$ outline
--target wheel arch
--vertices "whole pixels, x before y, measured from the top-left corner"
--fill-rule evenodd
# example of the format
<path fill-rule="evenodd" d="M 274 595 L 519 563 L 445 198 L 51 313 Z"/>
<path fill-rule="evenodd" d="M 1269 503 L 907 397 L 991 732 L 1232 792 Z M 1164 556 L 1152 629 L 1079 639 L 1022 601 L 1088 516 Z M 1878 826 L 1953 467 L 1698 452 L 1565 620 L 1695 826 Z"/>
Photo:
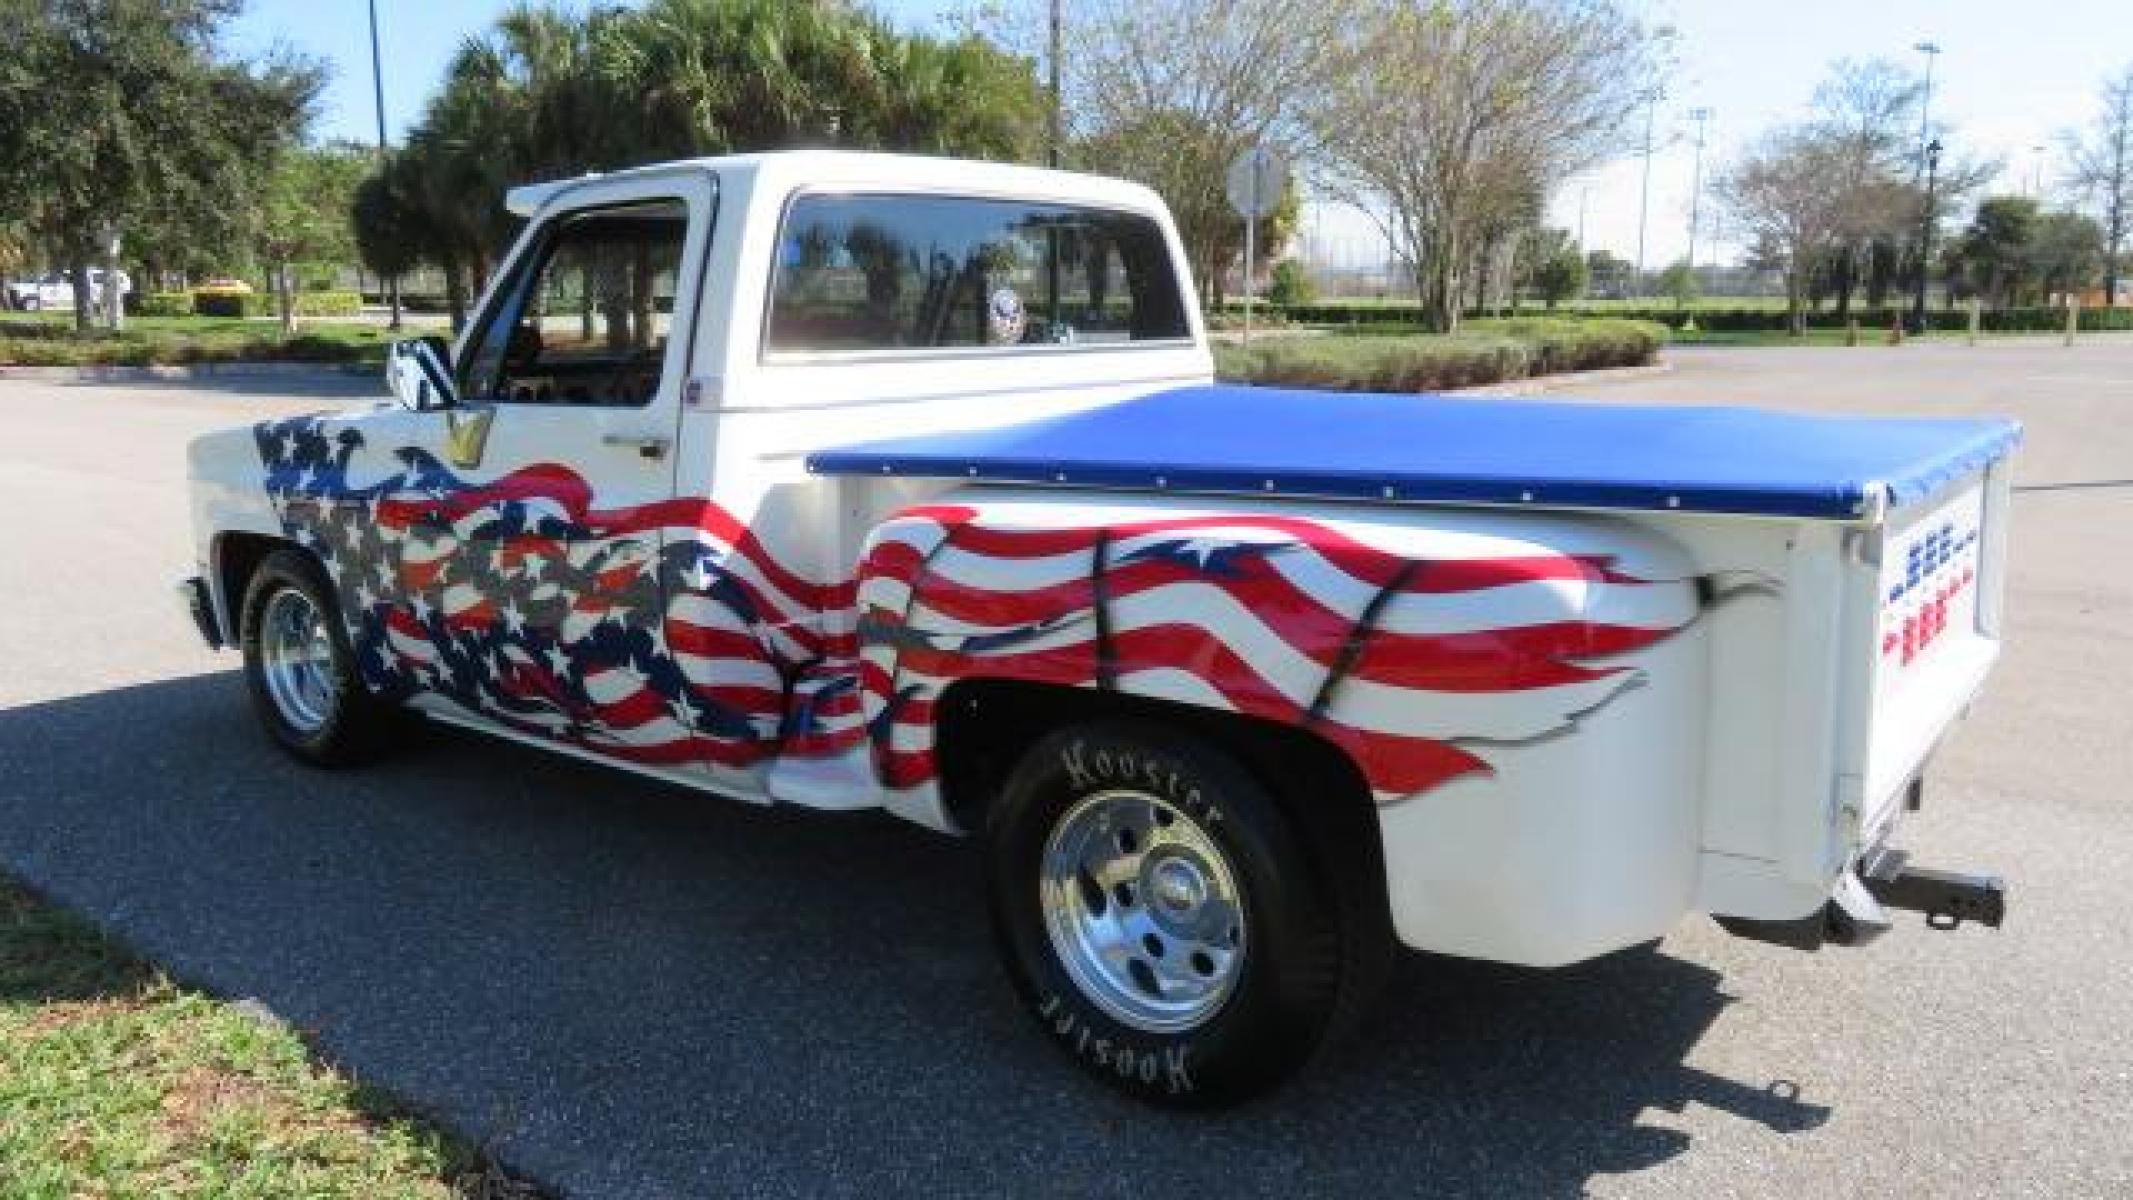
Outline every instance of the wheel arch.
<path fill-rule="evenodd" d="M 316 562 L 315 555 L 289 538 L 242 530 L 229 530 L 216 535 L 212 543 L 212 584 L 217 597 L 217 617 L 226 644 L 235 645 L 242 631 L 238 628 L 246 588 L 261 564 L 277 550 L 288 549 Z"/>
<path fill-rule="evenodd" d="M 1179 729 L 1237 756 L 1242 765 L 1267 786 L 1319 850 L 1321 861 L 1351 863 L 1364 872 L 1368 907 L 1389 922 L 1389 900 L 1377 806 L 1360 766 L 1344 750 L 1304 727 L 1233 712 L 1126 693 L 994 677 L 973 677 L 956 681 L 943 691 L 935 713 L 935 745 L 943 809 L 964 831 L 982 828 L 986 809 L 1021 753 L 1050 731 L 1073 722 L 1126 719 Z"/>

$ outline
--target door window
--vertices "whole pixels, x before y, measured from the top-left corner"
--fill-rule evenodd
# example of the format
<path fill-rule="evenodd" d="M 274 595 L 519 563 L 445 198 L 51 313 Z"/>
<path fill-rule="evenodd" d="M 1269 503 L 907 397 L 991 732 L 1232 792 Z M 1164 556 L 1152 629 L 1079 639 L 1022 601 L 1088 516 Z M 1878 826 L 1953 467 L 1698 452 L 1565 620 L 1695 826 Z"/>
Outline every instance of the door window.
<path fill-rule="evenodd" d="M 633 406 L 647 404 L 657 392 L 674 317 L 674 303 L 687 224 L 687 208 L 679 201 L 658 201 L 597 210 L 562 218 L 498 293 L 465 360 L 460 393 L 471 401 L 524 404 Z"/>

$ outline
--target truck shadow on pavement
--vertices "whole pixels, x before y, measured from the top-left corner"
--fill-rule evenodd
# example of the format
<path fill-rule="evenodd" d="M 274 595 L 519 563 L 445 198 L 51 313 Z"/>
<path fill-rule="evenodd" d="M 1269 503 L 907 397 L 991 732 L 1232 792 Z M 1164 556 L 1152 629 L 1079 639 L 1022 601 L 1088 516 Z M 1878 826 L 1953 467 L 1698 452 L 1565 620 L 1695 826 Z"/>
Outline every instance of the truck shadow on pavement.
<path fill-rule="evenodd" d="M 1087 1195 L 1300 1193 L 1577 1194 L 1594 1175 L 1636 1171 L 1686 1151 L 1688 1135 L 1639 1122 L 1648 1109 L 1708 1104 L 1785 1133 L 1818 1126 L 1829 1114 L 1783 1084 L 1725 1079 L 1683 1061 L 1726 1004 L 1716 972 L 1645 947 L 1554 973 L 1408 955 L 1361 1034 L 1295 1085 L 1241 1111 L 1206 1116 L 1154 1113 L 1086 1083 L 1025 1021 L 993 959 L 972 859 L 958 843 L 884 818 L 747 808 L 470 735 L 423 734 L 395 759 L 357 773 L 312 772 L 275 754 L 256 730 L 236 674 L 224 671 L 0 711 L 0 864 L 130 941 L 180 977 L 232 997 L 255 997 L 353 1072 L 482 1142 L 509 1165 L 575 1195 L 980 1193 Z"/>

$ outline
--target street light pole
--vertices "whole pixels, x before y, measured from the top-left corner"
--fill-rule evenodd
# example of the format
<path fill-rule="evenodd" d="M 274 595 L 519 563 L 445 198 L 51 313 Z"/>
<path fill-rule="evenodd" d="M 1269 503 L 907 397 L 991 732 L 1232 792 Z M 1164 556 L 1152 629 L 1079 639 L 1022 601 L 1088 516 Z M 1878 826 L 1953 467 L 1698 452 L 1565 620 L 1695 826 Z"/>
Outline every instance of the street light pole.
<path fill-rule="evenodd" d="M 1920 145 L 1920 161 L 1923 165 L 1930 132 L 1930 106 L 1935 62 L 1942 49 L 1936 43 L 1931 41 L 1920 41 L 1913 46 L 1915 50 L 1926 56 L 1926 64 L 1921 108 Z"/>
<path fill-rule="evenodd" d="M 1653 137 L 1657 103 L 1661 93 L 1655 89 L 1648 97 L 1647 121 L 1644 138 L 1644 160 L 1640 193 L 1640 208 L 1637 257 L 1632 284 L 1635 296 L 1642 297 L 1646 259 L 1646 236 L 1648 212 L 1649 186 L 1653 152 Z"/>
<path fill-rule="evenodd" d="M 1936 139 L 1928 143 L 1925 153 L 1926 173 L 1925 201 L 1920 233 L 1920 251 L 1911 323 L 1913 334 L 1923 334 L 1926 328 L 1927 286 L 1933 235 L 1937 166 L 1942 147 Z"/>
<path fill-rule="evenodd" d="M 1919 169 L 1914 175 L 1914 184 L 1920 174 L 1928 177 L 1928 187 L 1921 219 L 1921 234 L 1916 272 L 1916 291 L 1911 324 L 1913 334 L 1924 332 L 1926 283 L 1929 267 L 1931 227 L 1933 218 L 1933 203 L 1931 175 L 1936 165 L 1939 146 L 1937 140 L 1930 140 L 1930 108 L 1935 63 L 1942 50 L 1934 41 L 1922 40 L 1914 44 L 1914 50 L 1926 56 L 1923 91 L 1921 102 Z"/>
<path fill-rule="evenodd" d="M 368 6 L 370 35 L 374 82 L 374 94 L 377 140 L 380 165 L 382 170 L 387 151 L 386 124 L 376 0 L 369 0 Z M 390 314 L 388 327 L 396 331 L 403 326 L 398 276 L 384 280 Z"/>
<path fill-rule="evenodd" d="M 1692 276 L 1695 263 L 1695 254 L 1699 225 L 1701 185 L 1701 165 L 1705 143 L 1705 127 L 1714 110 L 1704 105 L 1689 110 L 1687 115 L 1696 122 L 1695 164 L 1692 176 L 1692 188 L 1687 263 Z"/>
<path fill-rule="evenodd" d="M 1056 169 L 1061 163 L 1063 133 L 1062 92 L 1063 0 L 1050 0 L 1049 11 L 1048 79 L 1050 108 L 1048 133 L 1049 137 L 1048 165 Z"/>

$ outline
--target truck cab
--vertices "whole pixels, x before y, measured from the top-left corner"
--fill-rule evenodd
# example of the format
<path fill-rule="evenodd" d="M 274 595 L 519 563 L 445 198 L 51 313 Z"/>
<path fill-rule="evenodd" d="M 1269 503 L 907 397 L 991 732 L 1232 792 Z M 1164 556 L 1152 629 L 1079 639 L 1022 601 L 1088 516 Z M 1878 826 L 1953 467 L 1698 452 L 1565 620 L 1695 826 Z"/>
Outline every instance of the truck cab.
<path fill-rule="evenodd" d="M 508 202 L 528 223 L 456 340 L 395 346 L 384 403 L 207 436 L 190 450 L 198 574 L 180 589 L 209 642 L 238 645 L 268 735 L 306 762 L 343 766 L 387 750 L 410 712 L 750 802 L 879 809 L 979 843 L 1008 974 L 1034 1017 L 1086 1070 L 1159 1103 L 1227 1103 L 1278 1082 L 1356 1015 L 1392 945 L 1552 966 L 1655 938 L 1692 911 L 1788 945 L 1864 941 L 1897 905 L 1997 925 L 1997 882 L 1915 870 L 1887 846 L 1930 756 L 1997 658 L 2011 424 L 1996 422 L 1833 422 L 1781 415 L 1219 387 L 1176 230 L 1156 195 L 1132 183 L 1022 167 L 832 151 L 686 161 L 514 190 Z"/>

